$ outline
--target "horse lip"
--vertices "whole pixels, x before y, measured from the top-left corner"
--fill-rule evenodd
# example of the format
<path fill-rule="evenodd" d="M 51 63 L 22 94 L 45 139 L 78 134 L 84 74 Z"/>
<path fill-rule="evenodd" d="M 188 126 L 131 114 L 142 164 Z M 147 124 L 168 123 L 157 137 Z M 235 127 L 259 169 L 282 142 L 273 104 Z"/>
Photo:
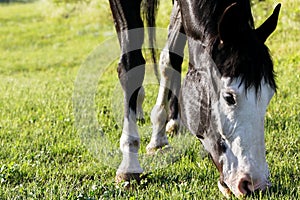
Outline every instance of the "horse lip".
<path fill-rule="evenodd" d="M 266 184 L 258 184 L 253 186 L 253 190 L 254 189 L 253 191 L 257 190 L 263 191 L 263 192 L 270 188 L 272 185 L 270 181 L 268 180 L 264 183 Z"/>
<path fill-rule="evenodd" d="M 251 191 L 252 192 L 257 190 L 264 191 L 265 191 L 272 186 L 271 182 L 267 179 L 263 181 L 259 183 L 258 183 L 255 185 L 248 185 L 248 186 Z"/>
<path fill-rule="evenodd" d="M 239 198 L 241 197 L 245 197 L 257 193 L 255 192 L 260 192 L 265 193 L 272 185 L 270 181 L 268 180 L 267 180 L 264 182 L 259 183 L 255 185 L 251 184 L 247 185 L 247 190 L 243 191 L 245 192 L 237 193 L 233 192 L 224 181 L 221 177 L 218 182 L 218 185 L 220 190 L 224 196 L 228 198 L 233 194 L 237 197 Z M 221 186 L 222 188 L 219 187 Z"/>
<path fill-rule="evenodd" d="M 230 198 L 232 194 L 231 190 L 229 188 L 223 180 L 219 180 L 218 183 L 218 187 L 220 191 L 226 198 Z"/>
<path fill-rule="evenodd" d="M 229 189 L 229 188 L 226 183 L 222 180 L 220 180 L 220 183 L 224 188 Z"/>
<path fill-rule="evenodd" d="M 271 185 L 270 181 L 267 181 L 263 183 L 259 183 L 255 185 L 248 184 L 247 188 L 248 188 L 246 193 L 239 196 L 250 196 L 257 193 L 258 192 L 262 192 L 264 194 L 271 186 Z"/>

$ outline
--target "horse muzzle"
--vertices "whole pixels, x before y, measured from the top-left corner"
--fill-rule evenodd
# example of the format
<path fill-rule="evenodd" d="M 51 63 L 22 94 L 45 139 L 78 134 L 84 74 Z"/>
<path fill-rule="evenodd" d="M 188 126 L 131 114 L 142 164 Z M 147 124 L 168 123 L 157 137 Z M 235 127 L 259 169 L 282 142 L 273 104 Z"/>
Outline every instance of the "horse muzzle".
<path fill-rule="evenodd" d="M 245 174 L 241 175 L 232 182 L 226 183 L 222 181 L 219 181 L 218 184 L 219 189 L 225 197 L 229 198 L 230 197 L 232 193 L 237 197 L 242 197 L 250 195 L 255 193 L 256 192 L 263 192 L 267 190 L 271 185 L 271 184 L 268 180 L 260 179 L 252 179 L 249 175 Z"/>

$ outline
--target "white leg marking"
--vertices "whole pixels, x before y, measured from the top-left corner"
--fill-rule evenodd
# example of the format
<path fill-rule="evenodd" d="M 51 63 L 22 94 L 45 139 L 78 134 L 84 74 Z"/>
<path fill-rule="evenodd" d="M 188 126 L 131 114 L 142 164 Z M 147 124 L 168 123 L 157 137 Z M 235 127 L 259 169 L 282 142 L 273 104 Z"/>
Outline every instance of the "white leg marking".
<path fill-rule="evenodd" d="M 170 89 L 172 75 L 174 71 L 170 64 L 169 53 L 170 52 L 166 49 L 164 49 L 161 54 L 160 56 L 160 60 L 159 65 L 160 66 L 161 78 L 158 96 L 157 95 L 156 105 L 162 105 L 166 107 L 167 108 L 166 104 L 167 106 L 168 101 L 167 101 L 169 89 Z"/>
<path fill-rule="evenodd" d="M 153 131 L 150 143 L 148 144 L 146 148 L 148 153 L 153 153 L 154 150 L 158 148 L 162 148 L 164 146 L 168 145 L 168 141 L 167 137 L 165 133 L 165 126 L 167 118 L 167 114 L 163 106 L 160 106 L 156 105 L 153 109 L 151 113 L 151 121 L 153 125 Z"/>
<path fill-rule="evenodd" d="M 120 139 L 120 148 L 123 154 L 123 158 L 121 163 L 117 171 L 117 175 L 120 174 L 136 173 L 140 173 L 144 172 L 140 165 L 138 158 L 138 152 L 140 144 L 140 140 L 136 124 L 136 116 L 133 111 L 130 110 L 128 119 L 125 116 L 123 128 L 122 135 Z"/>
<path fill-rule="evenodd" d="M 154 150 L 158 148 L 162 148 L 163 146 L 168 145 L 168 142 L 167 137 L 165 132 L 168 108 L 167 103 L 167 99 L 170 86 L 170 82 L 172 74 L 172 70 L 173 70 L 170 65 L 169 55 L 169 51 L 165 49 L 164 49 L 160 57 L 160 69 L 162 77 L 161 78 L 160 86 L 156 104 L 152 110 L 151 115 L 151 121 L 153 126 L 153 130 L 152 137 L 150 142 L 147 146 L 146 148 L 148 153 L 153 153 Z"/>

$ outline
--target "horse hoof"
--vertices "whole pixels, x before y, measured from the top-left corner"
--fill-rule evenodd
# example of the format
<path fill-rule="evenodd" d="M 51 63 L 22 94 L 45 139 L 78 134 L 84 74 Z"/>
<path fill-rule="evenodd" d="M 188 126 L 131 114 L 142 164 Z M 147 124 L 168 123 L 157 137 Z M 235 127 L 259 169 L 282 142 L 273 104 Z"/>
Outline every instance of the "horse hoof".
<path fill-rule="evenodd" d="M 134 180 L 135 181 L 139 184 L 140 184 L 141 178 L 141 174 L 139 173 L 121 173 L 116 175 L 115 180 L 117 184 L 124 183 L 124 187 L 127 189 L 131 188 L 131 184 Z"/>
<path fill-rule="evenodd" d="M 168 135 L 173 136 L 177 135 L 179 131 L 179 124 L 177 120 L 174 120 L 172 119 L 167 123 L 166 128 L 166 133 L 167 131 Z"/>
<path fill-rule="evenodd" d="M 166 145 L 162 147 L 156 147 L 147 149 L 147 153 L 148 155 L 152 155 L 163 154 L 173 149 L 172 148 L 170 145 Z"/>

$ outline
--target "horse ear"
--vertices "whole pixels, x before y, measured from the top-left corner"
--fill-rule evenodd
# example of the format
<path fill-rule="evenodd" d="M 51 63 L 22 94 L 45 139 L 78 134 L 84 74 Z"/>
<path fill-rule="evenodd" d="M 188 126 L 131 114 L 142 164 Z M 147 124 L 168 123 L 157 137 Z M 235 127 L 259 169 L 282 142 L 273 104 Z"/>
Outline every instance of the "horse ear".
<path fill-rule="evenodd" d="M 232 42 L 239 38 L 243 30 L 243 27 L 245 23 L 243 23 L 244 18 L 242 13 L 241 12 L 240 7 L 237 3 L 233 3 L 225 9 L 224 13 L 222 15 L 218 24 L 218 29 L 219 37 L 223 42 L 228 43 Z"/>
<path fill-rule="evenodd" d="M 256 33 L 258 38 L 263 42 L 267 41 L 266 40 L 270 35 L 276 28 L 278 20 L 279 12 L 280 12 L 281 4 L 278 4 L 275 8 L 271 16 L 259 27 L 255 30 Z"/>

